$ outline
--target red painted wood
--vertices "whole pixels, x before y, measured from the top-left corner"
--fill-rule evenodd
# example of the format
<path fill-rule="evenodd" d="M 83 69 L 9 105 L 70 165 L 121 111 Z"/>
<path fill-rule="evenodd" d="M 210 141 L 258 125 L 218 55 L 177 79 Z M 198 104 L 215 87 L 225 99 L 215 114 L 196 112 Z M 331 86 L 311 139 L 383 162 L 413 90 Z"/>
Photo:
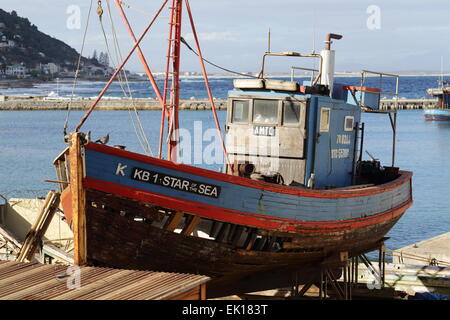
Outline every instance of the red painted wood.
<path fill-rule="evenodd" d="M 384 222 L 394 218 L 404 213 L 412 204 L 411 199 L 397 207 L 390 210 L 366 217 L 339 221 L 301 221 L 283 218 L 271 217 L 227 209 L 163 195 L 142 190 L 87 177 L 84 182 L 84 187 L 93 189 L 137 200 L 146 202 L 176 210 L 180 210 L 190 213 L 199 215 L 203 217 L 230 223 L 250 226 L 254 227 L 279 231 L 310 233 L 315 233 L 346 230 L 359 228 Z"/>
<path fill-rule="evenodd" d="M 400 177 L 388 183 L 368 188 L 361 189 L 339 190 L 318 190 L 304 189 L 286 186 L 278 185 L 231 175 L 182 164 L 166 160 L 151 157 L 99 144 L 90 143 L 84 148 L 91 150 L 129 159 L 154 165 L 169 169 L 201 176 L 206 178 L 218 180 L 240 185 L 274 192 L 308 197 L 321 198 L 347 198 L 378 194 L 394 189 L 410 181 L 412 177 L 412 172 L 404 171 L 399 171 Z"/>
<path fill-rule="evenodd" d="M 64 215 L 66 219 L 67 224 L 71 227 L 72 215 L 73 217 L 72 202 L 72 196 L 70 186 L 68 187 L 62 191 L 61 196 L 61 203 L 64 209 Z"/>
<path fill-rule="evenodd" d="M 363 87 L 351 86 L 343 86 L 343 89 L 347 90 L 364 91 L 370 92 L 374 92 L 378 93 L 382 91 L 378 88 Z"/>

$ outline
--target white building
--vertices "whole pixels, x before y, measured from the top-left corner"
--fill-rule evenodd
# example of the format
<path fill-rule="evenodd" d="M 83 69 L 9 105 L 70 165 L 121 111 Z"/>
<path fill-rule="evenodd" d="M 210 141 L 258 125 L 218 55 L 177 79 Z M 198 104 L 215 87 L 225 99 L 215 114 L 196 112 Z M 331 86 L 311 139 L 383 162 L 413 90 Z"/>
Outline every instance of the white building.
<path fill-rule="evenodd" d="M 14 64 L 16 65 L 7 66 L 5 71 L 6 75 L 10 76 L 23 77 L 27 74 L 27 69 L 24 65 L 20 64 Z"/>
<path fill-rule="evenodd" d="M 57 64 L 53 63 L 50 63 L 46 64 L 41 64 L 40 67 L 41 71 L 47 74 L 56 74 L 60 71 L 60 67 Z"/>

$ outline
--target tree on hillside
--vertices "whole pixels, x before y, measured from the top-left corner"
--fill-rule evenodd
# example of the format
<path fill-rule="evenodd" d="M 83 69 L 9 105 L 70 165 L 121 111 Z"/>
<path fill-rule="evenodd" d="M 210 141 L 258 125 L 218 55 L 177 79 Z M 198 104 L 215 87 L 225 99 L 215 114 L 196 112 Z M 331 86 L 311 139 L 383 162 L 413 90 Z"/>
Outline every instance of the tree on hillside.
<path fill-rule="evenodd" d="M 97 52 L 95 49 L 94 51 L 91 59 L 98 63 L 98 57 Z"/>
<path fill-rule="evenodd" d="M 109 57 L 107 53 L 103 52 L 101 52 L 99 56 L 99 59 L 98 60 L 101 65 L 107 67 L 109 66 Z"/>

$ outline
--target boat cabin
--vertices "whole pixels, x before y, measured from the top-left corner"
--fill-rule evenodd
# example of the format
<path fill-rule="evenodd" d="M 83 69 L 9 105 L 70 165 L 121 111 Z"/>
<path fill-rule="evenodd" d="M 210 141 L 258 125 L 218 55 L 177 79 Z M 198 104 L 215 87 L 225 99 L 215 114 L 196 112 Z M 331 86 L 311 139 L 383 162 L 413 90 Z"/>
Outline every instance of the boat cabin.
<path fill-rule="evenodd" d="M 239 79 L 234 81 L 234 88 L 229 94 L 226 133 L 227 149 L 230 160 L 237 169 L 237 174 L 257 179 L 288 185 L 324 189 L 348 186 L 352 184 L 356 153 L 357 125 L 360 121 L 360 107 L 342 100 L 335 99 L 323 94 L 309 94 L 307 90 L 314 91 L 311 87 L 301 86 L 296 82 L 290 81 L 255 79 Z"/>

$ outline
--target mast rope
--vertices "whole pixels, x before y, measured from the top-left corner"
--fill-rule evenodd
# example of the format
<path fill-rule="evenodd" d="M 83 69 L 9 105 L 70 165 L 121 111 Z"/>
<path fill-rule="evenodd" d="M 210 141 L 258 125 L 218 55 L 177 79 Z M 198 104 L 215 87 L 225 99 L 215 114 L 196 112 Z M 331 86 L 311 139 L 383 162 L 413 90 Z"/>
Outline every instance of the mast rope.
<path fill-rule="evenodd" d="M 120 5 L 121 5 L 127 8 L 135 11 L 148 16 L 152 16 L 143 10 L 135 7 L 128 4 L 123 1 L 118 1 Z"/>
<path fill-rule="evenodd" d="M 128 109 L 130 117 L 135 133 L 142 148 L 147 155 L 153 155 L 151 148 L 142 126 L 132 95 L 131 90 L 128 79 L 126 73 L 123 69 L 117 74 L 119 85 L 125 97 L 131 99 L 132 104 L 135 111 L 137 120 L 139 127 L 136 127 L 132 114 L 130 109 Z M 98 5 L 97 14 L 98 14 L 101 27 L 108 55 L 111 59 L 111 63 L 114 69 L 118 70 L 117 69 L 114 57 L 111 53 L 111 51 L 102 18 L 104 12 L 101 6 L 101 0 L 99 0 Z M 117 60 L 122 59 L 120 52 L 120 47 L 118 50 L 118 45 L 116 33 L 113 23 L 112 16 L 110 9 L 109 3 L 107 0 L 107 5 L 109 18 L 111 23 L 112 31 L 112 35 L 114 42 L 114 46 Z M 123 83 L 127 85 L 128 89 L 128 93 L 127 93 Z M 123 71 L 123 77 L 121 73 L 122 73 Z"/>
<path fill-rule="evenodd" d="M 256 76 L 240 73 L 220 66 L 204 58 L 202 58 L 203 61 L 213 66 L 226 72 L 242 76 L 247 77 L 255 78 L 258 79 L 258 77 Z M 200 57 L 198 53 L 191 47 L 183 37 L 180 38 L 181 42 L 191 51 L 196 55 L 199 57 Z"/>
<path fill-rule="evenodd" d="M 233 174 L 234 169 L 230 161 L 222 134 L 213 98 L 209 84 L 208 78 L 200 46 L 195 27 L 192 13 L 190 7 L 189 1 L 185 0 L 186 7 L 188 14 L 190 23 L 199 57 L 206 88 L 210 102 L 213 113 L 214 119 L 218 133 L 221 143 L 222 149 L 224 156 L 227 165 L 230 170 L 231 174 Z"/>
<path fill-rule="evenodd" d="M 139 113 L 136 107 L 134 98 L 133 97 L 127 74 L 126 74 L 125 70 L 122 70 L 125 79 L 125 83 L 127 87 L 128 91 L 128 95 L 131 100 L 131 105 L 132 105 L 138 127 L 136 127 L 130 108 L 128 109 L 131 121 L 137 137 L 144 151 L 148 155 L 154 155 L 142 124 Z M 107 6 L 108 14 L 111 25 L 112 34 L 114 42 L 114 46 L 117 60 L 122 61 L 123 57 L 121 52 L 119 43 L 117 38 L 117 34 L 113 20 L 110 5 L 108 0 L 107 1 Z M 126 95 L 124 88 L 122 87 L 123 92 Z"/>
<path fill-rule="evenodd" d="M 159 8 L 154 16 L 143 32 L 135 43 L 126 57 L 121 63 L 120 65 L 111 77 L 108 82 L 96 98 L 94 102 L 84 115 L 78 124 L 75 128 L 75 132 L 78 132 L 79 130 L 84 124 L 109 88 L 115 79 L 122 68 L 123 68 L 130 58 L 135 50 L 139 45 L 142 40 L 148 32 L 163 9 L 167 5 L 168 0 L 163 0 L 163 4 Z"/>
<path fill-rule="evenodd" d="M 82 41 L 82 45 L 80 51 L 79 57 L 78 58 L 77 65 L 74 78 L 74 82 L 72 88 L 71 96 L 69 102 L 67 110 L 66 117 L 63 129 L 64 138 L 65 137 L 67 136 L 67 131 L 68 123 L 71 111 L 71 107 L 75 92 L 80 68 L 81 62 L 82 57 L 85 46 L 87 32 L 88 30 L 91 13 L 93 5 L 93 0 L 91 0 L 88 15 L 87 21 Z"/>

